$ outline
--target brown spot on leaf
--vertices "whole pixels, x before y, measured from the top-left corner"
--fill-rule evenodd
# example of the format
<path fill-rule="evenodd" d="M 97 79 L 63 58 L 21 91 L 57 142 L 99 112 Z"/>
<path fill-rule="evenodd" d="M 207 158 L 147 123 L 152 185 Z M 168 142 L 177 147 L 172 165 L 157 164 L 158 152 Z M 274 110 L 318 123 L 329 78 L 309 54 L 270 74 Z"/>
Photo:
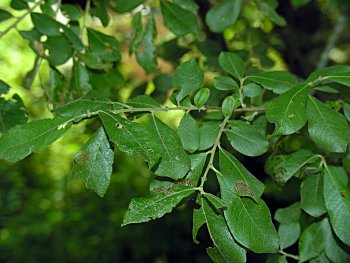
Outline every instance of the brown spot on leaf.
<path fill-rule="evenodd" d="M 242 180 L 238 181 L 237 181 L 234 186 L 236 192 L 243 195 L 251 196 L 253 195 L 250 189 L 248 184 L 244 181 L 240 181 Z"/>
<path fill-rule="evenodd" d="M 76 164 L 81 164 L 85 162 L 90 156 L 90 152 L 82 152 L 82 153 L 75 157 L 74 162 Z"/>

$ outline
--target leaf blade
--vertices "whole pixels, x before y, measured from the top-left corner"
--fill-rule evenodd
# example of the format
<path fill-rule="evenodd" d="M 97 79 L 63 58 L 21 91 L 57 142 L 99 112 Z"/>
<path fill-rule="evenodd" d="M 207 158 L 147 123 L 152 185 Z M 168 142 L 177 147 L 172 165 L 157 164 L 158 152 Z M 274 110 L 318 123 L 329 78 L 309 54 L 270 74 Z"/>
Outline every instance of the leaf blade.
<path fill-rule="evenodd" d="M 308 130 L 312 139 L 315 143 L 323 148 L 328 151 L 335 152 L 345 152 L 349 142 L 350 134 L 350 129 L 346 120 L 344 116 L 337 112 L 329 108 L 325 105 L 313 97 L 310 96 L 307 103 Z"/>
<path fill-rule="evenodd" d="M 191 186 L 177 186 L 176 188 L 170 189 L 165 192 L 160 192 L 148 198 L 136 198 L 132 199 L 130 203 L 127 211 L 125 214 L 122 225 L 123 226 L 134 223 L 138 223 L 147 222 L 153 219 L 159 218 L 166 214 L 171 212 L 175 206 L 179 204 L 184 198 L 190 195 L 195 192 L 195 188 Z"/>
<path fill-rule="evenodd" d="M 155 175 L 169 177 L 175 179 L 179 179 L 184 177 L 190 168 L 190 160 L 188 156 L 182 147 L 181 141 L 177 134 L 165 124 L 152 114 L 149 122 L 146 129 L 153 138 L 154 143 L 153 147 L 154 151 L 159 152 L 162 157 L 158 166 L 155 171 Z"/>
<path fill-rule="evenodd" d="M 268 122 L 275 123 L 276 127 L 273 135 L 286 135 L 294 133 L 300 129 L 306 124 L 307 120 L 305 108 L 305 104 L 310 87 L 304 84 L 301 84 L 294 87 L 285 93 L 270 101 L 266 109 L 266 115 Z"/>
<path fill-rule="evenodd" d="M 250 156 L 258 156 L 264 154 L 268 149 L 268 142 L 265 137 L 260 134 L 254 127 L 242 121 L 231 121 L 229 123 L 230 129 L 226 129 L 225 132 L 233 148 L 239 152 L 245 155 Z"/>
<path fill-rule="evenodd" d="M 33 152 L 37 152 L 42 150 L 55 141 L 60 137 L 67 131 L 70 126 L 69 124 L 70 118 L 61 117 L 57 117 L 53 119 L 47 119 L 35 121 L 15 126 L 6 133 L 0 137 L 0 158 L 11 162 L 15 162 L 20 160 L 24 158 Z"/>
<path fill-rule="evenodd" d="M 100 197 L 104 196 L 108 188 L 113 169 L 114 153 L 110 146 L 106 135 L 102 126 L 98 131 L 93 134 L 89 140 L 78 152 L 75 156 L 73 166 L 69 176 L 69 181 L 76 179 L 84 179 L 86 183 L 86 188 L 94 190 Z"/>

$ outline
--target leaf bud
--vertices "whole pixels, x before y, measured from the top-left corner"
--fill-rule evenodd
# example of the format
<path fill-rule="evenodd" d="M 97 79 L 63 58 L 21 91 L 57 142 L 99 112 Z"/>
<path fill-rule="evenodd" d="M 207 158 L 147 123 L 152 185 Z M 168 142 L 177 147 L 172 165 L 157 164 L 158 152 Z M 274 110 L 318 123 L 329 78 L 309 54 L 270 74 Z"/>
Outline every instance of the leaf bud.
<path fill-rule="evenodd" d="M 194 98 L 194 102 L 195 106 L 200 107 L 202 107 L 207 101 L 210 95 L 210 90 L 207 88 L 201 88 L 196 94 Z"/>
<path fill-rule="evenodd" d="M 232 114 L 235 104 L 235 100 L 233 96 L 227 96 L 222 103 L 222 112 L 225 117 L 230 116 Z"/>

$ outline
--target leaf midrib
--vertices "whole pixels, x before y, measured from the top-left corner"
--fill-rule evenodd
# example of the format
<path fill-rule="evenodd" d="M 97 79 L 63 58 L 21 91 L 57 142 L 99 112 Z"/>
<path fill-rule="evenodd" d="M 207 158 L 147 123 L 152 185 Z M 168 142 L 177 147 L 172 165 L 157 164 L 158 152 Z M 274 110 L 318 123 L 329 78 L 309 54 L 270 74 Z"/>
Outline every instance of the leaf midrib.
<path fill-rule="evenodd" d="M 289 109 L 292 104 L 295 97 L 301 92 L 309 86 L 307 85 L 307 84 L 303 86 L 305 87 L 303 87 L 293 95 L 291 99 L 290 99 L 288 103 L 282 119 L 280 125 L 281 126 L 283 126 L 284 121 L 288 111 L 289 111 Z"/>
<path fill-rule="evenodd" d="M 152 113 L 152 118 L 154 125 L 155 128 L 159 138 L 162 144 L 162 145 L 166 152 L 169 158 L 169 160 L 174 160 L 171 157 L 171 156 L 165 143 L 161 135 L 157 125 L 156 122 L 155 117 Z"/>

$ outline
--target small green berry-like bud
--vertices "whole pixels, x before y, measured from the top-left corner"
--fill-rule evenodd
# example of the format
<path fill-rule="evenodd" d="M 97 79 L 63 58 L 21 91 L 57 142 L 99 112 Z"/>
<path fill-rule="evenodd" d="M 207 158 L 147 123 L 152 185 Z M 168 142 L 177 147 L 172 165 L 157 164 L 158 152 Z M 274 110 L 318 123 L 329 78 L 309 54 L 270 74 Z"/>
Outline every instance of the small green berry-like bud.
<path fill-rule="evenodd" d="M 230 116 L 232 114 L 235 104 L 235 100 L 233 96 L 229 96 L 225 98 L 222 104 L 222 112 L 225 117 Z"/>
<path fill-rule="evenodd" d="M 194 98 L 194 102 L 195 106 L 200 107 L 201 107 L 205 104 L 208 99 L 210 95 L 210 90 L 207 88 L 201 88 L 196 94 Z"/>

